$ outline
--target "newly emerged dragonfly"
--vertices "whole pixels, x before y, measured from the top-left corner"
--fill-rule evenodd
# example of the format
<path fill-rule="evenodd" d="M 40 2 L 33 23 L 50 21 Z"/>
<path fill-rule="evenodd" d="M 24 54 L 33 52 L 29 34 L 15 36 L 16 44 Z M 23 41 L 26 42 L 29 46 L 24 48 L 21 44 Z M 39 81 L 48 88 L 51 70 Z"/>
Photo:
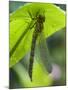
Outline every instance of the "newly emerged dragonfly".
<path fill-rule="evenodd" d="M 33 17 L 30 11 L 29 10 L 27 11 L 32 21 L 30 22 L 27 28 L 24 32 L 25 33 L 22 33 L 19 39 L 15 45 L 12 49 L 10 53 L 10 58 L 12 56 L 20 42 L 21 42 L 22 38 L 24 37 L 28 30 L 34 28 L 33 36 L 32 37 L 31 50 L 30 54 L 29 67 L 29 72 L 28 72 L 31 80 L 32 82 L 32 76 L 33 66 L 34 58 L 35 50 L 36 42 L 38 37 L 42 32 L 44 27 L 44 23 L 46 20 L 45 15 L 40 13 L 40 10 L 37 11 L 35 16 Z"/>
<path fill-rule="evenodd" d="M 31 50 L 30 57 L 29 70 L 29 75 L 32 81 L 32 71 L 34 59 L 34 55 L 36 42 L 37 38 L 40 32 L 41 33 L 43 29 L 43 24 L 45 21 L 45 16 L 43 16 L 40 14 L 38 14 L 38 11 L 35 18 L 36 19 L 35 28 L 34 32 L 33 33 L 32 41 Z M 28 11 L 29 15 L 32 17 L 31 13 Z"/>
<path fill-rule="evenodd" d="M 33 66 L 34 58 L 35 50 L 36 42 L 38 37 L 38 35 L 39 37 L 42 32 L 44 28 L 44 23 L 46 19 L 44 13 L 43 15 L 38 12 L 40 12 L 39 9 L 36 13 L 35 17 L 33 18 L 29 10 L 28 12 L 29 14 L 32 19 L 33 21 L 33 19 L 36 20 L 33 27 L 34 27 L 34 33 L 33 31 L 32 41 L 31 48 L 30 57 L 29 70 L 29 75 L 31 79 L 32 82 L 32 76 Z M 52 68 L 51 64 L 49 63 L 49 59 L 46 63 L 46 66 L 48 70 L 48 72 L 51 72 Z M 45 50 L 46 48 L 46 52 L 47 54 L 43 56 L 42 54 L 42 57 L 47 56 L 44 58 L 48 58 L 48 54 L 49 54 L 46 46 Z M 41 50 L 40 48 L 41 53 L 40 54 L 45 51 L 43 49 Z M 39 46 L 42 47 L 42 45 Z M 45 45 L 45 44 L 44 43 L 44 45 Z"/>

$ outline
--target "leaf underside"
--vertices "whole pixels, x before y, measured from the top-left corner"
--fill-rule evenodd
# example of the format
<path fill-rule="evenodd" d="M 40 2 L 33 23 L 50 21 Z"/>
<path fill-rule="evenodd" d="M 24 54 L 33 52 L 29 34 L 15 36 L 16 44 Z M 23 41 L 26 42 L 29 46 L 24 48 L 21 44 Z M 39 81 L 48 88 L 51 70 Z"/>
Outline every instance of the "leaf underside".
<path fill-rule="evenodd" d="M 33 33 L 34 29 L 34 28 L 31 29 L 27 27 L 29 26 L 29 25 L 32 20 L 30 16 L 29 15 L 28 11 L 30 11 L 30 12 L 33 18 L 34 17 L 35 17 L 36 14 L 39 10 L 41 14 L 43 10 L 44 11 L 46 12 L 44 12 L 45 18 L 44 28 L 43 32 L 44 38 L 47 38 L 51 36 L 51 35 L 65 27 L 65 15 L 64 11 L 59 8 L 55 5 L 54 4 L 42 3 L 28 3 L 18 9 L 14 12 L 10 14 L 10 52 L 11 52 L 13 48 L 19 39 L 26 29 L 27 29 L 27 32 L 23 38 L 21 38 L 21 40 L 15 50 L 13 54 L 12 52 L 12 56 L 10 58 L 10 67 L 11 67 L 21 60 L 21 58 L 22 58 L 30 51 L 32 38 Z"/>

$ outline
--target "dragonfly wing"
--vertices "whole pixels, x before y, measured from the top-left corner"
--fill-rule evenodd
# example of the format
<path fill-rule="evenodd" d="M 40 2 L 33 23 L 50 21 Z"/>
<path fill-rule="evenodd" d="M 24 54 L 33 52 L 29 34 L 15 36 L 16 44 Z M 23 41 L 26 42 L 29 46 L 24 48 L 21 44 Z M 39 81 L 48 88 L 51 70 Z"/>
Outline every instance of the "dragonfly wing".
<path fill-rule="evenodd" d="M 38 50 L 41 60 L 41 61 L 46 69 L 47 69 L 47 70 L 50 74 L 52 70 L 52 59 L 49 53 L 46 43 L 46 39 L 44 38 L 42 33 L 41 32 L 39 39 L 40 40 L 38 46 Z M 42 37 L 42 38 L 41 39 L 41 37 Z"/>

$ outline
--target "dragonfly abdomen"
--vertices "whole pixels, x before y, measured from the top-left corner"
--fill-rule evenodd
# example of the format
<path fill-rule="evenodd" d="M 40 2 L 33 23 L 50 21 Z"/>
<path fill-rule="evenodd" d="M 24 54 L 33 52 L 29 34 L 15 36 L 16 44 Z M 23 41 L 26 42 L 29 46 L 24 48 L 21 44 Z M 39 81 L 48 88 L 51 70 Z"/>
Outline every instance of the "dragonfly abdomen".
<path fill-rule="evenodd" d="M 38 33 L 35 31 L 34 31 L 32 39 L 32 43 L 31 48 L 30 58 L 29 69 L 29 75 L 31 79 L 32 82 L 32 71 L 34 59 L 34 54 L 35 50 L 36 40 L 38 36 Z"/>

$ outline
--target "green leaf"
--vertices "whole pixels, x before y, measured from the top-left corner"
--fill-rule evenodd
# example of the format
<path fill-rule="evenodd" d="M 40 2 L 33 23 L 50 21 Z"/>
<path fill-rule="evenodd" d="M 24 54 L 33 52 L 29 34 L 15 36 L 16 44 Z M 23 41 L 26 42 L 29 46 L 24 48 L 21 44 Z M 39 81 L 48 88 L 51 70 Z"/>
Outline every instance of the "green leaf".
<path fill-rule="evenodd" d="M 34 29 L 35 28 L 31 29 L 34 22 L 32 21 L 30 16 L 29 15 L 28 11 L 30 11 L 30 12 L 33 18 L 34 17 L 35 17 L 37 12 L 40 11 L 40 14 L 43 14 L 44 11 L 45 19 L 44 28 L 43 33 L 45 38 L 47 38 L 53 34 L 57 31 L 61 30 L 60 29 L 65 27 L 65 15 L 64 11 L 59 8 L 56 6 L 52 4 L 44 3 L 30 3 L 26 4 L 18 9 L 14 12 L 10 14 L 10 67 L 12 67 L 14 65 L 25 56 L 30 49 L 31 45 L 32 36 Z"/>

